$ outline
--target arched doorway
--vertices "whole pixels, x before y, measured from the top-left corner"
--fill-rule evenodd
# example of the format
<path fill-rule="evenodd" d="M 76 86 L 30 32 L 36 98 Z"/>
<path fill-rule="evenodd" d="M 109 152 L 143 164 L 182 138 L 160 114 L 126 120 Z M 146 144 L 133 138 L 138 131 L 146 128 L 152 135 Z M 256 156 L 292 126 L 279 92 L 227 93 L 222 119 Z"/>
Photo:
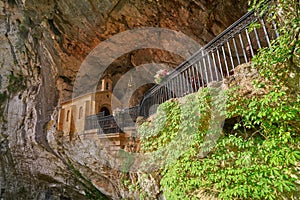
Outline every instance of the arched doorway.
<path fill-rule="evenodd" d="M 100 113 L 101 113 L 105 114 L 103 115 L 106 116 L 110 115 L 110 111 L 107 107 L 103 107 L 100 109 Z"/>

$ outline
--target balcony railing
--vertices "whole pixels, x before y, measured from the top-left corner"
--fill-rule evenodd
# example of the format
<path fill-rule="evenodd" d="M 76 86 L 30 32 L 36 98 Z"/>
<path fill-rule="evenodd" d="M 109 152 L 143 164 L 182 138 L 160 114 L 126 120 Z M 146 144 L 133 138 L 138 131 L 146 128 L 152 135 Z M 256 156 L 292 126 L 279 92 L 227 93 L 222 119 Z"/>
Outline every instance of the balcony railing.
<path fill-rule="evenodd" d="M 243 63 L 249 62 L 256 53 L 258 49 L 265 47 L 270 47 L 271 41 L 279 36 L 274 21 L 266 23 L 265 16 L 261 17 L 257 16 L 254 11 L 247 13 L 218 36 L 194 54 L 191 58 L 179 65 L 176 69 L 163 79 L 161 83 L 153 87 L 146 93 L 140 106 L 127 109 L 118 115 L 103 116 L 97 115 L 86 117 L 86 130 L 93 129 L 101 129 L 100 133 L 112 133 L 122 131 L 125 126 L 134 126 L 137 116 L 147 117 L 156 112 L 157 106 L 171 98 L 181 97 L 191 93 L 197 92 L 201 87 L 205 87 L 211 82 L 216 81 L 220 81 L 232 74 L 235 67 Z M 259 27 L 252 27 L 250 32 L 250 24 L 256 21 Z"/>
<path fill-rule="evenodd" d="M 130 127 L 135 126 L 135 124 L 136 120 L 140 113 L 140 106 L 136 106 L 136 107 L 127 108 L 122 110 L 114 115 L 104 116 L 102 112 L 96 115 L 93 115 L 86 117 L 85 126 L 85 130 L 88 130 L 95 129 L 99 130 L 98 133 L 102 134 L 122 132 L 123 131 L 125 127 Z"/>
<path fill-rule="evenodd" d="M 158 105 L 171 98 L 181 97 L 197 91 L 202 87 L 206 87 L 208 83 L 215 81 L 220 81 L 232 74 L 235 67 L 243 63 L 249 62 L 256 53 L 259 48 L 270 47 L 270 41 L 278 37 L 276 25 L 274 22 L 266 23 L 265 17 L 258 17 L 253 10 L 246 14 L 223 32 L 193 55 L 192 57 L 180 65 L 163 80 L 160 84 L 153 87 L 146 93 L 141 104 L 141 115 L 147 117 L 155 112 Z M 252 27 L 253 31 L 250 31 L 250 23 L 256 22 L 260 25 L 259 28 Z"/>

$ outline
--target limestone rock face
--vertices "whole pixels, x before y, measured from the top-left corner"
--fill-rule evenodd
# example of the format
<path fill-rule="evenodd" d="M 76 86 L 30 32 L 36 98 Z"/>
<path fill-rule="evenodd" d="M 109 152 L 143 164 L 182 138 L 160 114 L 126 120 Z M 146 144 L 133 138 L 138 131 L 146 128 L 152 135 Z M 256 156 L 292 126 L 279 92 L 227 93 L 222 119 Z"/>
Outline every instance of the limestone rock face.
<path fill-rule="evenodd" d="M 46 0 L 0 0 L 0 113 L 0 198 L 9 199 L 84 199 L 88 197 L 105 196 L 112 199 L 129 198 L 138 198 L 137 194 L 125 190 L 121 183 L 122 175 L 118 170 L 112 170 L 114 163 L 101 149 L 93 148 L 93 141 L 67 140 L 63 134 L 57 131 L 57 121 L 60 102 L 71 97 L 75 80 L 83 61 L 90 52 L 101 43 L 120 33 L 146 27 L 163 28 L 176 31 L 173 42 L 161 42 L 162 49 L 149 48 L 137 49 L 128 52 L 124 52 L 118 57 L 112 57 L 107 49 L 107 55 L 112 61 L 105 73 L 110 74 L 115 85 L 121 76 L 134 67 L 149 63 L 162 63 L 173 68 L 186 59 L 174 53 L 166 51 L 171 45 L 176 46 L 180 38 L 176 33 L 182 33 L 196 42 L 200 46 L 204 45 L 246 12 L 247 6 L 247 0 L 216 1 L 192 0 L 109 0 L 66 0 L 62 1 Z M 152 84 L 136 92 L 140 96 L 132 101 L 134 105 L 139 102 L 142 95 Z M 126 44 L 129 38 L 120 38 L 120 42 Z M 102 65 L 95 56 L 93 64 Z M 197 49 L 190 48 L 187 52 L 193 54 Z M 120 90 L 126 90 L 127 85 L 123 84 Z M 179 44 L 178 49 L 185 47 Z"/>

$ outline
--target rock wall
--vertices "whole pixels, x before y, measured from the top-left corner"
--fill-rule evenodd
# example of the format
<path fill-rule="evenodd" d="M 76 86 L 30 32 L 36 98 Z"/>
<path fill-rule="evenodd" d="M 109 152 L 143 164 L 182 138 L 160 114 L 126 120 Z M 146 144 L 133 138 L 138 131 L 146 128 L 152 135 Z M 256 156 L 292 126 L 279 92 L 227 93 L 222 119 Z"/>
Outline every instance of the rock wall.
<path fill-rule="evenodd" d="M 121 183 L 122 175 L 118 170 L 112 170 L 114 163 L 112 159 L 102 150 L 93 146 L 93 140 L 81 141 L 67 141 L 62 134 L 56 131 L 59 104 L 62 100 L 71 97 L 74 81 L 81 63 L 91 50 L 101 42 L 120 32 L 141 27 L 160 27 L 182 32 L 202 45 L 204 45 L 246 12 L 246 0 L 219 1 L 174 0 L 149 0 L 145 1 L 137 0 L 91 0 L 87 1 L 71 0 L 60 1 L 48 0 L 0 0 L 0 7 L 0 59 L 0 100 L 1 104 L 0 157 L 0 197 L 7 199 L 78 199 L 104 197 L 115 199 L 135 197 L 133 193 L 126 193 Z M 108 73 L 112 74 L 115 84 L 120 76 L 131 68 L 145 63 L 154 62 L 165 63 L 173 67 L 184 61 L 181 57 L 165 51 L 153 49 L 144 49 L 131 52 L 115 60 L 111 65 Z"/>

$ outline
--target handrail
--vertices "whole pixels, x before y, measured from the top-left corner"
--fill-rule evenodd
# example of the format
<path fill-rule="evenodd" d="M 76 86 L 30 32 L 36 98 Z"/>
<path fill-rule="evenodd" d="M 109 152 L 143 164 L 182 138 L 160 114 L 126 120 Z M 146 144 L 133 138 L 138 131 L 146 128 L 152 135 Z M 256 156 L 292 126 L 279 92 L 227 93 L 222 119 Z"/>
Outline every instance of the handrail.
<path fill-rule="evenodd" d="M 150 107 L 156 104 L 160 104 L 171 98 L 183 96 L 190 93 L 195 92 L 201 87 L 206 87 L 211 81 L 220 81 L 231 74 L 233 70 L 236 66 L 250 61 L 255 54 L 258 48 L 270 46 L 270 40 L 275 39 L 278 35 L 276 28 L 274 24 L 268 24 L 264 21 L 264 17 L 259 17 L 253 10 L 247 13 L 199 50 L 187 60 L 180 64 L 177 68 L 164 78 L 160 84 L 154 86 L 145 94 L 141 104 L 141 115 L 148 117 Z M 250 24 L 256 21 L 262 26 L 258 29 L 254 28 L 251 33 L 248 29 Z"/>
<path fill-rule="evenodd" d="M 111 127 L 115 128 L 115 131 L 120 131 L 127 126 L 134 126 L 133 121 L 134 123 L 139 115 L 147 117 L 153 113 L 158 105 L 166 101 L 171 98 L 181 97 L 190 93 L 197 92 L 200 87 L 205 87 L 211 82 L 216 81 L 220 81 L 231 74 L 236 66 L 250 61 L 255 54 L 258 48 L 266 47 L 270 46 L 270 40 L 275 39 L 278 35 L 276 27 L 273 22 L 269 24 L 265 22 L 264 17 L 259 17 L 254 11 L 250 11 L 243 16 L 194 54 L 187 60 L 180 64 L 177 68 L 164 78 L 161 83 L 152 87 L 144 96 L 143 100 L 139 106 L 124 109 L 123 114 L 116 116 L 103 116 L 95 115 L 86 117 L 86 130 L 94 128 L 97 126 L 105 133 L 112 131 Z M 249 31 L 249 25 L 256 20 L 260 24 L 261 28 L 253 28 L 252 32 Z M 109 124 L 108 128 L 105 126 Z"/>
<path fill-rule="evenodd" d="M 97 129 L 101 130 L 98 132 L 101 134 L 105 133 L 103 134 L 118 132 L 122 132 L 124 128 L 130 126 L 134 126 L 137 118 L 139 116 L 140 110 L 140 106 L 136 106 L 134 107 L 126 108 L 121 111 L 120 113 L 113 115 L 103 116 L 103 114 L 99 113 L 95 115 L 91 115 L 86 117 L 85 126 L 85 130 Z"/>
<path fill-rule="evenodd" d="M 179 66 L 163 79 L 161 83 L 164 83 L 166 79 L 172 78 L 172 76 L 176 76 L 177 73 L 186 68 L 183 67 L 188 67 L 187 64 L 191 64 L 193 60 L 199 56 L 201 56 L 200 53 L 205 50 L 211 47 L 223 37 L 228 35 L 235 27 L 239 26 L 242 21 L 249 19 L 247 18 L 252 17 L 254 18 L 249 24 L 254 21 L 257 17 L 254 12 L 253 10 L 244 15 L 238 20 L 231 25 L 216 37 L 213 39 L 203 47 L 201 48 L 195 53 L 187 60 L 180 64 Z M 155 85 L 149 90 L 148 90 L 144 96 L 145 96 L 150 93 L 154 90 L 159 87 L 159 85 Z"/>

